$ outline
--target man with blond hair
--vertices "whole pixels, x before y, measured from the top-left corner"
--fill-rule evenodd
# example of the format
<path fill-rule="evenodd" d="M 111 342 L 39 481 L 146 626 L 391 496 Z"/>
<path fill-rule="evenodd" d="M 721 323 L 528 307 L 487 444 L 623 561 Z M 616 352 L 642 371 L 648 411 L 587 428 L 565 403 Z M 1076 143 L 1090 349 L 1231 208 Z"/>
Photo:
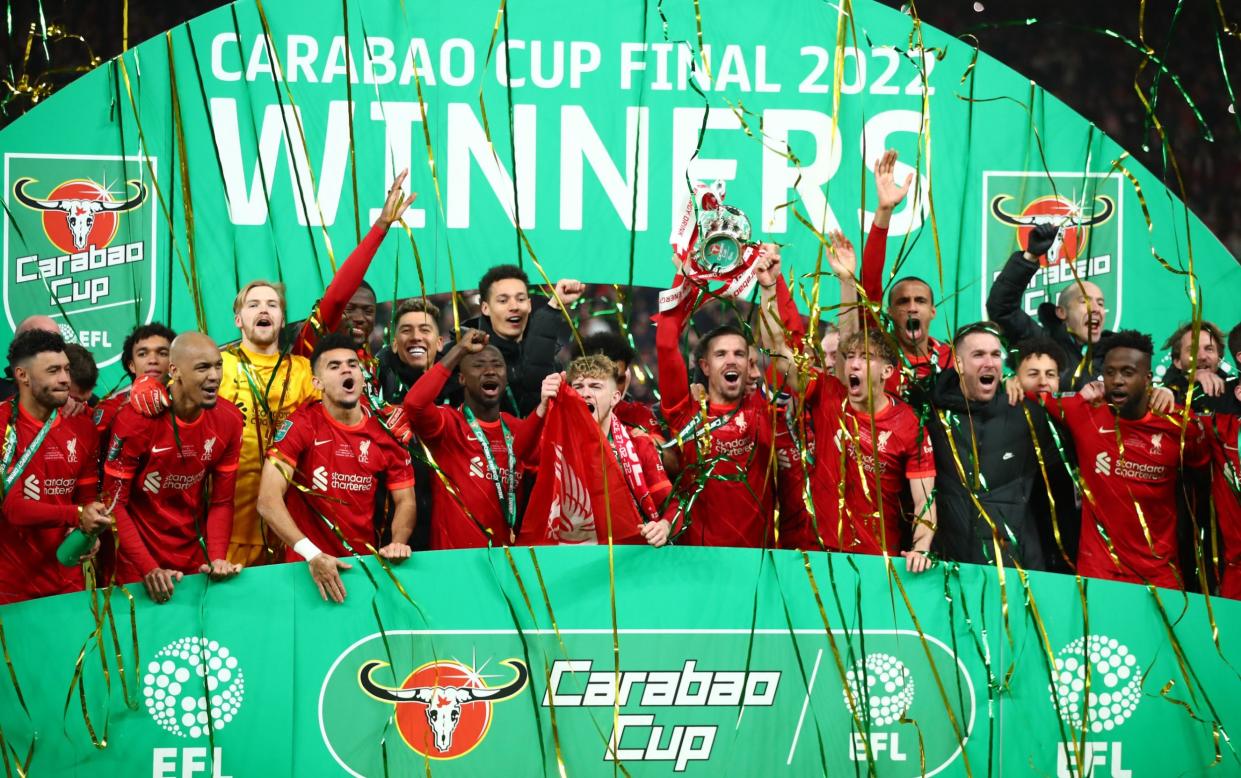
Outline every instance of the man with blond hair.
<path fill-rule="evenodd" d="M 613 412 L 623 395 L 616 381 L 617 365 L 605 355 L 593 354 L 573 360 L 565 374 L 555 374 L 545 379 L 544 388 L 555 383 L 556 393 L 548 413 L 541 441 L 541 469 L 549 478 L 536 483 L 518 540 L 519 544 L 541 545 L 613 544 L 648 544 L 657 548 L 667 543 L 678 503 L 668 500 L 673 488 L 661 463 L 658 447 L 647 433 L 623 423 Z M 610 510 L 600 510 L 596 503 L 592 511 L 568 510 L 556 493 L 562 467 L 556 448 L 581 452 L 593 445 L 607 444 L 604 454 L 583 456 L 586 465 L 607 469 L 597 479 L 586 475 L 586 490 L 602 491 L 597 498 L 612 505 Z"/>

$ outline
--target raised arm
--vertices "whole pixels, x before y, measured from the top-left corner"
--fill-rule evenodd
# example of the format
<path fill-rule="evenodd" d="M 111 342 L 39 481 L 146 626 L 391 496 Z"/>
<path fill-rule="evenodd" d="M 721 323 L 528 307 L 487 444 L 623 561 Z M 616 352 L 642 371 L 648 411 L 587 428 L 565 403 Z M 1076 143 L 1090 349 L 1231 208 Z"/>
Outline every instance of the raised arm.
<path fill-rule="evenodd" d="M 669 423 L 675 425 L 682 421 L 691 404 L 688 370 L 680 352 L 679 341 L 688 317 L 688 309 L 678 309 L 667 312 L 661 312 L 657 317 L 656 329 L 657 371 L 661 393 L 660 404 L 665 417 Z"/>
<path fill-rule="evenodd" d="M 886 260 L 886 245 L 891 216 L 907 195 L 912 183 L 914 172 L 909 173 L 902 184 L 897 184 L 895 178 L 895 168 L 898 156 L 894 149 L 888 149 L 877 162 L 874 173 L 878 203 L 872 225 L 863 250 L 861 278 L 862 291 L 867 303 L 881 304 L 883 295 L 883 273 Z M 878 323 L 868 307 L 858 313 L 868 327 L 878 327 Z"/>
<path fill-rule="evenodd" d="M 381 213 L 361 242 L 338 268 L 316 308 L 316 316 L 309 317 L 294 342 L 293 353 L 309 358 L 319 335 L 314 320 L 326 331 L 333 331 L 341 319 L 346 305 L 360 287 L 375 255 L 392 224 L 397 222 L 416 198 L 416 192 L 406 197 L 402 188 L 408 173 L 407 169 L 398 175 L 388 193 Z"/>
<path fill-rule="evenodd" d="M 1058 231 L 1055 225 L 1043 224 L 1035 227 L 1030 233 L 1025 251 L 1013 253 L 992 285 L 986 303 L 987 317 L 1001 325 L 1005 335 L 1012 344 L 1028 338 L 1043 335 L 1043 330 L 1024 310 L 1022 304 L 1023 295 L 1031 280 L 1040 267 L 1039 257 L 1045 255 L 1050 248 Z"/>

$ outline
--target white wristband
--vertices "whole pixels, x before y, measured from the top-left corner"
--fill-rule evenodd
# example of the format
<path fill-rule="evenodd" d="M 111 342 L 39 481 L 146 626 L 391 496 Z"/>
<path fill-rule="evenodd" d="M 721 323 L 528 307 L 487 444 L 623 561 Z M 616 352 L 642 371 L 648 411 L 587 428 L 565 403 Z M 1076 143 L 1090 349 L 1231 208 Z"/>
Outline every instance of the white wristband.
<path fill-rule="evenodd" d="M 308 538 L 305 538 L 295 543 L 293 547 L 293 551 L 301 556 L 308 562 L 323 552 Z"/>

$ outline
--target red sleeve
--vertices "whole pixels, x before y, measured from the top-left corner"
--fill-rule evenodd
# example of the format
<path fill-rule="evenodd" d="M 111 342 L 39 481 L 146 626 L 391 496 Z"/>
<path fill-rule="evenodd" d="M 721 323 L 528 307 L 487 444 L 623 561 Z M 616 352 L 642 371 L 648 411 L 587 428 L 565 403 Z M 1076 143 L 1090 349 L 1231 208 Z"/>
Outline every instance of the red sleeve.
<path fill-rule="evenodd" d="M 524 419 L 519 419 L 506 413 L 501 415 L 513 435 L 514 455 L 520 463 L 528 467 L 537 466 L 540 440 L 544 419 L 536 413 L 532 413 Z"/>
<path fill-rule="evenodd" d="M 76 525 L 77 513 L 77 505 L 51 505 L 35 500 L 26 499 L 22 489 L 10 489 L 3 502 L 3 512 L 6 519 L 15 526 L 28 527 L 70 527 Z"/>
<path fill-rule="evenodd" d="M 657 506 L 662 505 L 672 491 L 672 487 L 662 463 L 661 457 L 654 441 L 650 436 L 635 432 L 630 433 L 639 459 L 641 463 L 643 475 L 652 498 Z"/>
<path fill-rule="evenodd" d="M 1210 462 L 1212 452 L 1208 438 L 1203 428 L 1201 420 L 1196 416 L 1191 416 L 1188 423 L 1184 453 L 1184 466 L 1194 468 L 1206 467 Z"/>
<path fill-rule="evenodd" d="M 297 412 L 285 420 L 275 433 L 272 445 L 268 452 L 269 456 L 274 456 L 293 468 L 297 467 L 301 454 L 313 436 L 313 432 L 310 428 L 311 424 L 305 413 Z"/>
<path fill-rule="evenodd" d="M 782 325 L 787 334 L 790 345 L 795 351 L 804 348 L 805 327 L 800 313 L 783 277 L 779 276 L 776 283 L 776 302 Z"/>
<path fill-rule="evenodd" d="M 417 379 L 404 398 L 402 405 L 415 435 L 423 441 L 433 441 L 443 434 L 445 427 L 445 417 L 452 412 L 436 404 L 436 400 L 452 375 L 441 363 L 437 363 Z"/>
<path fill-rule="evenodd" d="M 909 433 L 907 456 L 905 468 L 905 475 L 907 479 L 926 478 L 934 478 L 936 473 L 931 436 L 918 427 L 916 415 L 911 410 L 909 416 L 912 429 Z"/>
<path fill-rule="evenodd" d="M 675 428 L 674 433 L 686 422 L 693 412 L 693 404 L 690 396 L 689 373 L 679 348 L 679 342 L 687 314 L 679 311 L 659 314 L 656 319 L 657 371 L 661 393 L 660 404 L 666 420 Z"/>
<path fill-rule="evenodd" d="M 314 315 L 308 318 L 298 335 L 292 350 L 294 354 L 309 357 L 313 351 L 318 335 L 314 323 L 315 318 L 325 330 L 333 330 L 343 315 L 344 309 L 350 298 L 357 292 L 372 261 L 389 228 L 381 222 L 376 222 L 360 243 L 338 269 L 317 306 Z"/>
<path fill-rule="evenodd" d="M 223 456 L 213 469 L 211 484 L 211 494 L 206 521 L 206 541 L 208 556 L 208 561 L 227 558 L 228 545 L 232 534 L 234 512 L 234 498 L 238 465 L 242 441 L 242 428 L 239 415 L 235 431 L 230 436 L 228 445 Z"/>
<path fill-rule="evenodd" d="M 81 415 L 79 440 L 83 443 L 81 459 L 81 466 L 78 474 L 74 497 L 76 503 L 81 504 L 95 501 L 99 499 L 99 465 L 100 461 L 99 450 L 99 435 L 91 417 Z"/>
<path fill-rule="evenodd" d="M 379 440 L 387 455 L 387 464 L 385 468 L 387 487 L 390 492 L 413 487 L 415 482 L 415 478 L 409 453 L 394 440 L 381 432 Z"/>
<path fill-rule="evenodd" d="M 1051 417 L 1056 420 L 1071 426 L 1072 419 L 1085 409 L 1085 401 L 1078 395 L 1057 396 L 1050 393 L 1041 393 L 1027 392 L 1026 397 L 1044 406 Z"/>
<path fill-rule="evenodd" d="M 130 496 L 131 479 L 141 468 L 145 456 L 150 447 L 151 432 L 154 427 L 154 423 L 125 406 L 117 415 L 115 429 L 104 466 L 104 487 L 103 492 L 105 503 L 112 505 L 120 547 L 126 557 L 132 560 L 143 575 L 159 566 L 146 547 L 137 529 L 134 519 L 128 512 L 128 500 Z M 130 432 L 127 437 L 121 438 L 121 431 Z"/>
<path fill-rule="evenodd" d="M 867 301 L 881 304 L 883 295 L 883 276 L 886 259 L 886 244 L 889 229 L 872 224 L 863 252 L 861 273 L 862 289 Z M 868 308 L 858 312 L 863 324 L 872 327 L 878 326 Z"/>

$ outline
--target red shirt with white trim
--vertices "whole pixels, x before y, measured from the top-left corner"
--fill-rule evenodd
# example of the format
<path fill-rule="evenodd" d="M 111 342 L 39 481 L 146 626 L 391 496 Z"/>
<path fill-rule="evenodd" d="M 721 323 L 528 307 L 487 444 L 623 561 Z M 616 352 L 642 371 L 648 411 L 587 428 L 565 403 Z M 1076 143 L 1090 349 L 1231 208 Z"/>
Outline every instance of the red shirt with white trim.
<path fill-rule="evenodd" d="M 65 418 L 58 414 L 42 444 L 5 497 L 0 525 L 0 604 L 81 590 L 85 587 L 80 567 L 63 567 L 56 559 L 56 549 L 78 522 L 77 506 L 97 498 L 98 437 L 90 415 L 84 414 Z M 44 426 L 19 405 L 17 425 L 17 447 L 9 467 L 13 468 Z M 7 429 L 13 406 L 7 403 L 0 406 L 0 429 Z"/>
<path fill-rule="evenodd" d="M 916 413 L 909 405 L 888 394 L 887 403 L 875 416 L 854 409 L 847 401 L 847 390 L 835 376 L 818 373 L 807 393 L 817 435 L 815 497 L 820 535 L 829 548 L 856 553 L 879 554 L 885 552 L 895 555 L 900 552 L 902 523 L 915 517 L 905 517 L 901 497 L 909 479 L 934 477 L 936 473 L 931 440 L 920 427 Z M 844 518 L 840 521 L 839 500 L 840 470 L 844 468 Z"/>
<path fill-rule="evenodd" d="M 115 504 L 114 512 L 120 543 L 116 576 L 121 583 L 136 581 L 155 568 L 178 570 L 187 574 L 197 573 L 201 564 L 226 557 L 232 527 L 234 490 L 244 422 L 241 412 L 229 401 L 220 398 L 214 407 L 202 410 L 193 421 L 181 421 L 170 412 L 149 419 L 127 405 L 116 414 L 104 465 L 104 504 Z M 200 532 L 206 541 L 206 556 L 200 542 Z"/>
<path fill-rule="evenodd" d="M 452 374 L 438 362 L 422 375 L 407 394 L 403 405 L 417 439 L 426 444 L 435 463 L 444 473 L 434 475 L 432 506 L 435 519 L 431 527 L 430 547 L 434 550 L 485 547 L 489 545 L 511 545 L 513 538 L 483 451 L 461 410 L 435 404 L 436 399 Z M 531 458 L 537 448 L 543 419 L 534 413 L 523 420 L 502 412 L 501 419 L 493 422 L 477 421 L 487 441 L 504 490 L 519 489 Z M 511 468 L 504 441 L 501 422 L 510 430 L 517 466 Z"/>
<path fill-rule="evenodd" d="M 337 557 L 368 554 L 367 544 L 376 544 L 375 499 L 382 480 L 388 492 L 413 487 L 414 479 L 409 453 L 387 433 L 375 417 L 366 414 L 356 425 L 347 426 L 331 417 L 320 400 L 300 406 L 278 429 L 268 453 L 293 468 L 295 472 L 286 497 L 286 505 L 298 528 L 322 551 Z M 325 519 L 338 529 L 353 550 L 347 550 Z M 302 558 L 290 549 L 286 551 L 286 561 L 298 561 Z"/>
<path fill-rule="evenodd" d="M 1176 481 L 1182 463 L 1180 409 L 1166 418 L 1149 413 L 1138 420 L 1119 418 L 1107 404 L 1091 405 L 1078 396 L 1057 397 L 1041 395 L 1050 413 L 1072 432 L 1082 480 L 1089 493 L 1083 493 L 1082 526 L 1077 565 L 1079 575 L 1157 585 L 1170 588 L 1182 588 L 1177 537 Z M 1210 452 L 1199 420 L 1191 414 L 1185 437 L 1183 466 L 1200 468 L 1210 462 Z M 1109 550 L 1109 542 L 1121 564 L 1117 565 Z"/>

